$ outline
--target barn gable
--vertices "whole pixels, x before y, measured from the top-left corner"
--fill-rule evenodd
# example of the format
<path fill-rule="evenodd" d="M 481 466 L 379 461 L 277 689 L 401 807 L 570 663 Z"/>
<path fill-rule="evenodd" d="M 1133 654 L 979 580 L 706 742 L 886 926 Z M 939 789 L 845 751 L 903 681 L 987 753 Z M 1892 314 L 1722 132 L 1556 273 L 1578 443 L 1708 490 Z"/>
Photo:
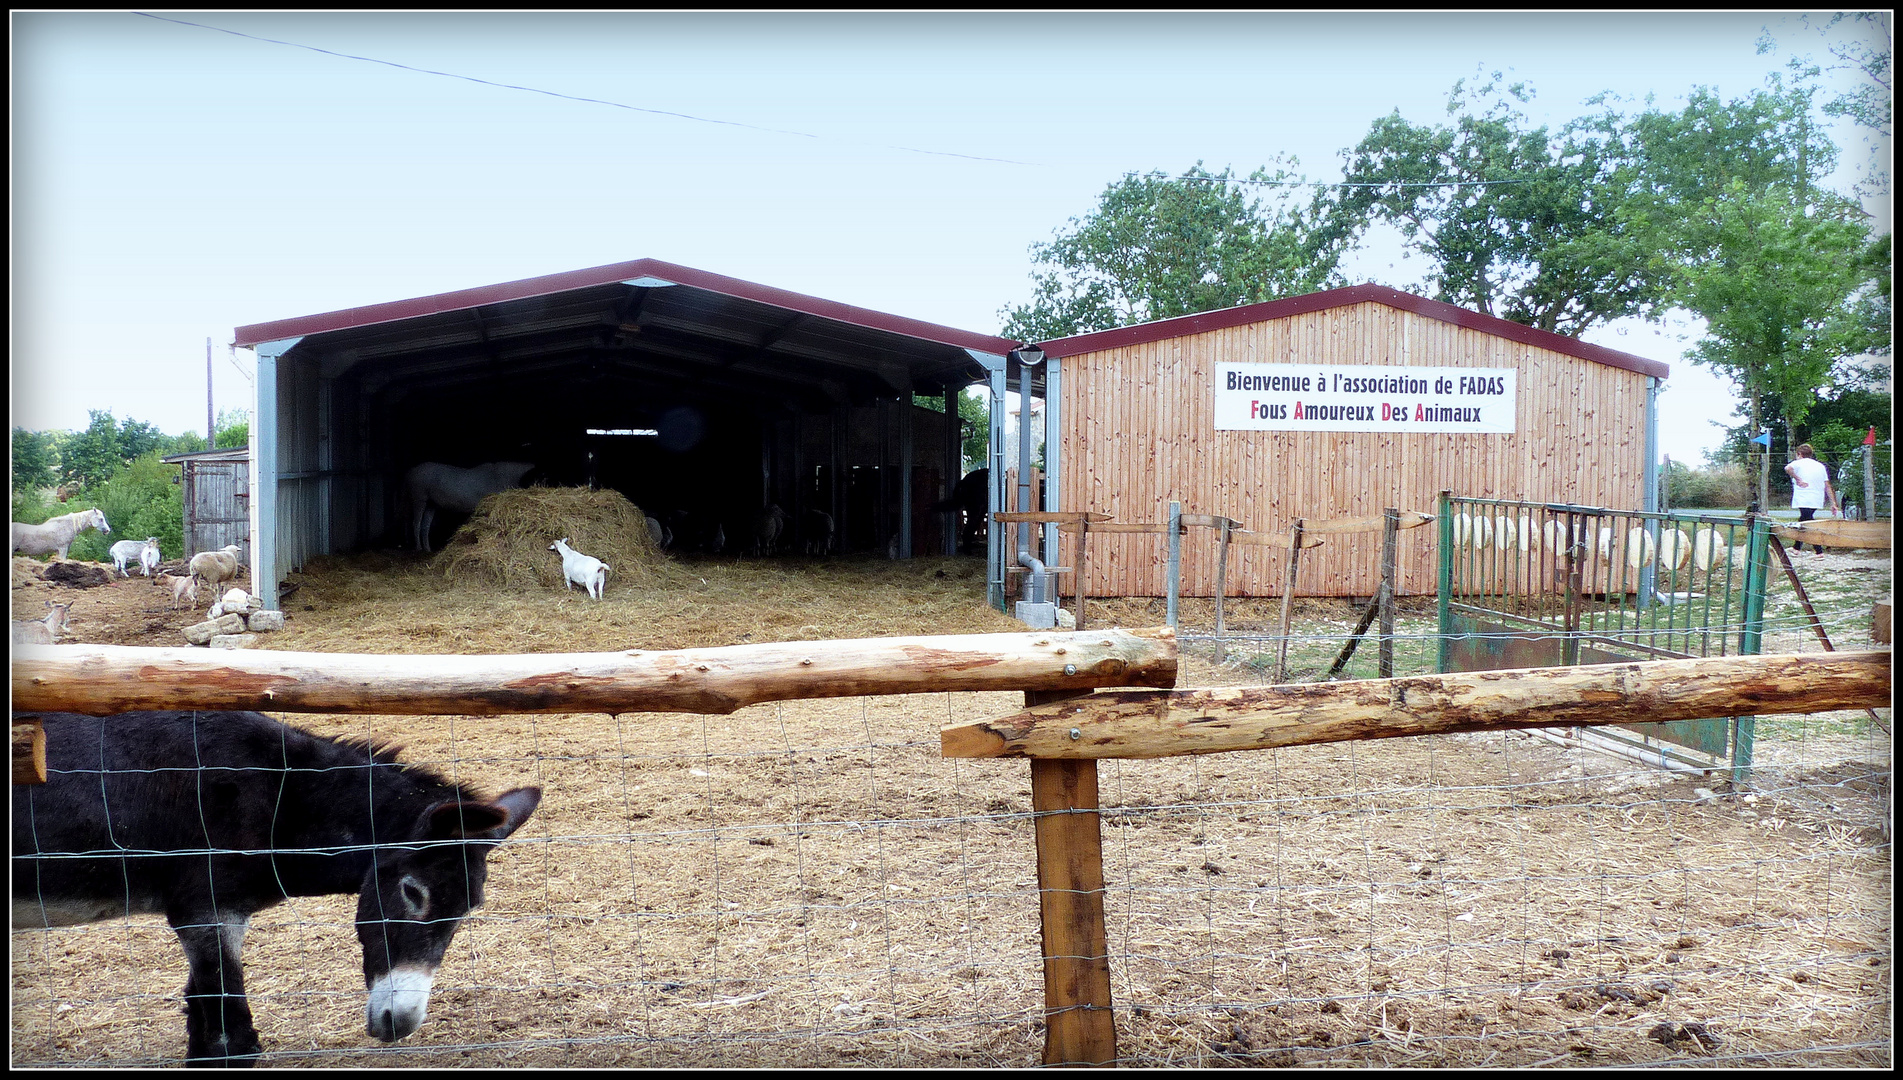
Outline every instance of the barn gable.
<path fill-rule="evenodd" d="M 1437 492 L 1632 508 L 1647 505 L 1656 385 L 1669 371 L 1663 364 L 1380 286 L 1359 286 L 1041 343 L 1059 369 L 1059 508 L 1109 513 L 1118 521 L 1162 521 L 1173 499 L 1187 512 L 1229 516 L 1260 532 L 1285 531 L 1294 521 L 1378 515 L 1385 506 L 1432 512 Z M 1378 366 L 1389 379 L 1428 369 L 1485 369 L 1512 373 L 1514 384 L 1510 431 L 1416 430 L 1400 423 L 1362 430 L 1239 430 L 1218 420 L 1217 376 L 1221 365 L 1298 365 L 1318 371 Z M 1092 595 L 1162 595 L 1166 588 L 1166 552 L 1159 538 L 1107 535 L 1091 542 L 1088 589 Z M 1336 536 L 1304 558 L 1300 594 L 1370 596 L 1378 579 L 1378 536 Z M 1284 556 L 1257 548 L 1228 570 L 1230 595 L 1277 595 Z M 1401 544 L 1401 591 L 1420 595 L 1434 590 L 1429 530 L 1417 530 Z M 1185 544 L 1184 595 L 1213 595 L 1215 570 L 1213 543 Z"/>

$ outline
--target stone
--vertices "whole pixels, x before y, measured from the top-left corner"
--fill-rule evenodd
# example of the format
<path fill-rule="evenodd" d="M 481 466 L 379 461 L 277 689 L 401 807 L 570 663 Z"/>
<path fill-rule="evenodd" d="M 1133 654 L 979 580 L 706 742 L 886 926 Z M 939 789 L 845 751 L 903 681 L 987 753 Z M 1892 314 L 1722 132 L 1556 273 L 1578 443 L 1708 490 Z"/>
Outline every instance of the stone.
<path fill-rule="evenodd" d="M 184 628 L 183 633 L 187 641 L 193 645 L 207 645 L 214 636 L 242 633 L 245 628 L 244 619 L 233 612 Z"/>
<path fill-rule="evenodd" d="M 243 649 L 253 647 L 259 639 L 259 635 L 247 633 L 216 635 L 210 639 L 209 646 L 214 649 Z"/>
<path fill-rule="evenodd" d="M 249 630 L 255 632 L 270 632 L 280 630 L 284 627 L 284 617 L 282 611 L 265 609 L 252 612 L 247 618 L 247 625 Z"/>

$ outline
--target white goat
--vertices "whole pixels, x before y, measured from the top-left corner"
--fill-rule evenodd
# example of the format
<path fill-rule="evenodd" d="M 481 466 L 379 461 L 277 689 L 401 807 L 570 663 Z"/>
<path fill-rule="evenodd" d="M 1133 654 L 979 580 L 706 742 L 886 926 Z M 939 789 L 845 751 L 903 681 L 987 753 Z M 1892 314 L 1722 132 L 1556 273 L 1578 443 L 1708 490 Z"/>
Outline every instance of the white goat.
<path fill-rule="evenodd" d="M 66 625 L 70 604 L 47 601 L 46 606 L 50 612 L 43 620 L 31 621 L 11 621 L 11 642 L 15 644 L 55 644 Z"/>
<path fill-rule="evenodd" d="M 155 579 L 158 584 L 169 587 L 172 593 L 172 608 L 176 609 L 181 606 L 190 606 L 196 603 L 197 579 L 189 575 L 182 577 L 160 572 Z"/>
<path fill-rule="evenodd" d="M 148 537 L 145 541 L 124 540 L 113 543 L 108 550 L 116 569 L 125 577 L 129 577 L 128 565 L 135 562 L 140 565 L 144 574 L 149 577 L 159 561 L 158 537 Z"/>
<path fill-rule="evenodd" d="M 593 599 L 601 600 L 606 574 L 610 567 L 598 559 L 578 552 L 569 546 L 567 536 L 550 545 L 550 550 L 560 552 L 565 580 L 565 589 L 572 589 L 573 585 L 580 584 Z"/>
<path fill-rule="evenodd" d="M 191 576 L 213 586 L 236 578 L 242 566 L 240 556 L 241 546 L 233 544 L 218 550 L 201 552 L 193 556 L 188 565 L 188 571 Z"/>

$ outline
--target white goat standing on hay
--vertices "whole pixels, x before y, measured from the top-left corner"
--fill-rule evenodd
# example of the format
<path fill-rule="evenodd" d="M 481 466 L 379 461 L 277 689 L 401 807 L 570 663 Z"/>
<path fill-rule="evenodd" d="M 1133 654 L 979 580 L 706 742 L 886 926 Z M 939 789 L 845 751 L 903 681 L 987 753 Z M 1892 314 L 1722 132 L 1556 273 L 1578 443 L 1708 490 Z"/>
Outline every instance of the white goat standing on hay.
<path fill-rule="evenodd" d="M 598 559 L 578 552 L 569 546 L 567 536 L 550 545 L 550 550 L 558 551 L 561 556 L 566 589 L 572 589 L 573 585 L 580 584 L 593 599 L 601 600 L 605 582 L 605 576 L 610 567 Z"/>

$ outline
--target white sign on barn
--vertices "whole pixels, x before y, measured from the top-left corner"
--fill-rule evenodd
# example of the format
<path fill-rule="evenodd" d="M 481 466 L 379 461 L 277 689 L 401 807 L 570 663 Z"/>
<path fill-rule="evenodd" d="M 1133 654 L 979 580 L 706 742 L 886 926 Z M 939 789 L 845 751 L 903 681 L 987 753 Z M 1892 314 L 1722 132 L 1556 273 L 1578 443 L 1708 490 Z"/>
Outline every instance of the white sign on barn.
<path fill-rule="evenodd" d="M 1217 430 L 1460 433 L 1514 433 L 1515 427 L 1516 368 L 1498 368 L 1264 364 L 1220 362 L 1215 365 L 1214 419 Z"/>

